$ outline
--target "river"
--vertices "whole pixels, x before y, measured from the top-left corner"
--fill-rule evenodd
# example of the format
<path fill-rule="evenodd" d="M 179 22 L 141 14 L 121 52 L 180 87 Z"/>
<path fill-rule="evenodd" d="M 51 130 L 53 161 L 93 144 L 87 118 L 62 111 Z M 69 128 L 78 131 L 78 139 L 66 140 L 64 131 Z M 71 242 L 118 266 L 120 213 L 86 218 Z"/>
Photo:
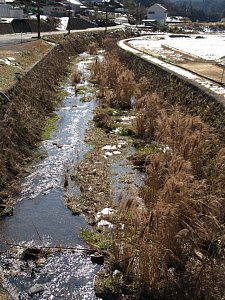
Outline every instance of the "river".
<path fill-rule="evenodd" d="M 83 52 L 76 60 L 76 66 L 82 73 L 82 81 L 81 85 L 84 92 L 75 96 L 74 88 L 69 81 L 62 87 L 67 93 L 59 109 L 55 112 L 58 116 L 57 127 L 52 133 L 50 139 L 43 141 L 40 147 L 37 151 L 46 154 L 31 167 L 31 172 L 24 180 L 22 184 L 22 190 L 12 216 L 0 218 L 0 249 L 3 253 L 0 257 L 1 268 L 4 275 L 4 285 L 9 291 L 14 299 L 31 299 L 28 293 L 28 289 L 36 284 L 42 284 L 43 291 L 32 296 L 32 299 L 71 299 L 97 299 L 94 292 L 93 285 L 94 276 L 99 269 L 98 265 L 92 263 L 85 251 L 75 250 L 66 250 L 48 255 L 41 267 L 21 259 L 24 247 L 14 247 L 10 249 L 8 243 L 21 245 L 25 247 L 61 246 L 65 247 L 86 248 L 87 246 L 80 237 L 80 229 L 88 227 L 84 216 L 74 216 L 65 205 L 64 200 L 65 193 L 64 186 L 65 173 L 69 178 L 73 171 L 72 167 L 74 163 L 80 161 L 90 147 L 84 142 L 85 132 L 93 115 L 93 110 L 97 104 L 96 98 L 86 103 L 79 100 L 83 97 L 91 97 L 95 96 L 90 91 L 90 72 L 89 67 L 95 57 Z M 79 194 L 79 189 L 69 185 L 69 193 Z"/>

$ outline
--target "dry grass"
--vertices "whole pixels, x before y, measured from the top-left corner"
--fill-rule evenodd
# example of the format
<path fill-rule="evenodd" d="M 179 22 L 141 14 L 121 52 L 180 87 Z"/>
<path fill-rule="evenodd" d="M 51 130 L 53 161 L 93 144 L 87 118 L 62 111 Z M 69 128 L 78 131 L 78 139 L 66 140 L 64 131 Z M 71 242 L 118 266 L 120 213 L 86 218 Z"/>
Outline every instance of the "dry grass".
<path fill-rule="evenodd" d="M 75 69 L 72 74 L 71 77 L 72 84 L 75 86 L 76 85 L 81 82 L 82 76 L 81 70 L 80 72 L 78 69 Z"/>
<path fill-rule="evenodd" d="M 160 102 L 160 98 L 155 94 L 147 94 L 142 97 L 138 99 L 136 106 L 138 112 L 137 114 L 137 118 L 135 121 L 136 135 L 141 138 L 145 140 L 153 140 L 155 137 L 155 125 L 156 119 L 160 112 L 162 104 Z"/>
<path fill-rule="evenodd" d="M 77 69 L 75 69 L 72 74 L 71 76 L 71 80 L 72 84 L 74 87 L 75 93 L 77 93 L 77 84 L 79 84 L 80 83 L 82 79 L 82 75 L 81 71 L 80 71 Z"/>
<path fill-rule="evenodd" d="M 5 64 L 4 62 L 0 61 L 1 74 L 0 75 L 0 90 L 5 90 L 15 83 L 19 77 L 23 75 L 28 69 L 32 67 L 32 65 L 40 59 L 48 50 L 52 48 L 52 45 L 44 41 L 40 40 L 41 41 L 35 41 L 28 43 L 24 44 L 5 47 L 0 49 L 0 59 L 6 59 L 7 57 L 16 59 L 10 61 L 10 65 Z"/>
<path fill-rule="evenodd" d="M 134 73 L 124 66 L 119 60 L 117 52 L 112 51 L 112 52 L 106 54 L 103 61 L 97 61 L 93 66 L 93 80 L 98 83 L 99 87 L 99 93 L 98 95 L 101 99 L 102 103 L 107 105 L 111 107 L 123 109 L 130 109 L 132 106 L 132 97 L 136 96 L 139 90 L 136 85 L 134 77 Z"/>
<path fill-rule="evenodd" d="M 181 299 L 221 299 L 224 287 L 222 279 L 224 268 L 220 268 L 222 262 L 224 265 L 224 238 L 223 233 L 224 227 L 221 221 L 221 210 L 224 217 L 223 201 L 213 194 L 207 194 L 208 189 L 204 181 L 195 180 L 192 174 L 191 163 L 176 155 L 157 154 L 151 157 L 151 162 L 146 168 L 147 174 L 146 185 L 142 195 L 144 199 L 130 197 L 120 209 L 120 214 L 115 224 L 124 224 L 123 230 L 117 225 L 114 234 L 113 264 L 123 271 L 125 282 L 132 280 L 134 290 L 139 286 L 140 293 L 144 291 L 157 299 L 162 299 L 166 293 L 172 297 L 176 294 Z"/>
<path fill-rule="evenodd" d="M 146 78 L 141 78 L 136 90 L 131 87 L 135 83 L 133 74 L 120 63 L 118 56 L 111 54 L 102 62 L 96 63 L 94 75 L 101 88 L 102 102 L 113 107 L 130 108 L 127 99 L 133 96 L 139 96 L 136 102 L 137 117 L 134 123 L 136 136 L 141 139 L 143 144 L 155 141 L 159 151 L 145 152 L 145 184 L 140 193 L 141 198 L 131 194 L 125 203 L 121 203 L 118 209 L 118 214 L 114 220 L 114 230 L 112 231 L 113 247 L 111 259 L 111 268 L 122 270 L 123 278 L 122 283 L 133 294 L 135 299 L 144 299 L 148 297 L 154 299 L 222 299 L 223 292 L 225 287 L 223 278 L 225 258 L 224 247 L 225 243 L 224 230 L 224 219 L 225 215 L 224 202 L 224 173 L 225 158 L 224 147 L 212 128 L 204 123 L 199 117 L 184 113 L 181 107 L 170 105 L 156 94 L 150 94 Z"/>
<path fill-rule="evenodd" d="M 186 160 L 190 160 L 195 174 L 200 175 L 202 171 L 203 164 L 212 151 L 212 145 L 215 149 L 217 147 L 218 141 L 214 135 L 208 125 L 202 122 L 200 118 L 191 116 L 183 113 L 178 110 L 175 106 L 173 114 L 168 114 L 165 110 L 161 112 L 156 122 L 156 139 L 161 143 L 167 145 L 171 148 L 172 152 L 182 155 Z M 213 155 L 215 152 L 214 148 Z"/>
<path fill-rule="evenodd" d="M 98 51 L 97 46 L 98 46 L 97 43 L 93 42 L 88 45 L 88 49 L 87 49 L 90 54 L 92 55 L 96 55 L 97 53 L 97 49 Z"/>

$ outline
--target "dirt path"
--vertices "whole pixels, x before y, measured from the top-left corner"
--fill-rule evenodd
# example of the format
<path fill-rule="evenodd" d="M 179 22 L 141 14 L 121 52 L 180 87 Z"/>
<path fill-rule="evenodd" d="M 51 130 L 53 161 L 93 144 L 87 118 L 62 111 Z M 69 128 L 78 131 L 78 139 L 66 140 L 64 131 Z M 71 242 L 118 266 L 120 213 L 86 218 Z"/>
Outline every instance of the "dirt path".
<path fill-rule="evenodd" d="M 199 75 L 207 78 L 216 82 L 225 84 L 225 68 L 216 64 L 217 63 L 197 62 L 187 62 L 189 63 L 185 63 L 177 64 L 177 65 L 185 69 L 195 73 Z"/>
<path fill-rule="evenodd" d="M 210 80 L 212 80 L 220 84 L 225 84 L 225 66 L 220 65 L 215 61 L 208 61 L 202 58 L 169 46 L 164 44 L 160 46 L 153 48 L 147 46 L 133 47 L 145 53 L 151 55 L 160 59 L 163 61 L 167 62 L 179 67 Z"/>

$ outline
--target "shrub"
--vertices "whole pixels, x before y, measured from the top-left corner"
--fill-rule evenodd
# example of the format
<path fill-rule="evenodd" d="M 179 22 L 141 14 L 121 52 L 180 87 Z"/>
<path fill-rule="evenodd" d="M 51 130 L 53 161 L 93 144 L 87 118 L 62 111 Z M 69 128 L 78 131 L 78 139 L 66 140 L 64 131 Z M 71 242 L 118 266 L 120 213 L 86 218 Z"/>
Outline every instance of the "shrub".
<path fill-rule="evenodd" d="M 130 109 L 132 106 L 132 97 L 137 94 L 137 90 L 136 83 L 134 79 L 134 73 L 122 65 L 119 60 L 116 53 L 112 52 L 113 53 L 107 53 L 103 61 L 96 61 L 94 64 L 92 69 L 94 81 L 98 83 L 99 87 L 99 94 L 98 96 L 102 99 L 102 103 L 106 102 L 105 103 L 110 106 L 114 108 L 125 109 Z"/>
<path fill-rule="evenodd" d="M 88 52 L 92 55 L 96 55 L 97 53 L 97 44 L 95 42 L 91 42 L 88 46 Z"/>
<path fill-rule="evenodd" d="M 80 71 L 77 69 L 75 69 L 72 74 L 71 77 L 72 84 L 75 86 L 79 83 L 81 82 L 82 75 Z"/>

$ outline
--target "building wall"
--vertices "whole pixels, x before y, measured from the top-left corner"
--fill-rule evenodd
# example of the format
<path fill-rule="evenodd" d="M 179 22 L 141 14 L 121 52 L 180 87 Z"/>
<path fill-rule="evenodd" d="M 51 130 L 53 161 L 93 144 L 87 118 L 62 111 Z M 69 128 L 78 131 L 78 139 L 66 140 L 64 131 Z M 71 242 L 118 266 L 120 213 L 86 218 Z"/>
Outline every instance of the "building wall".
<path fill-rule="evenodd" d="M 166 10 L 161 7 L 160 5 L 156 4 L 154 4 L 154 5 L 149 8 L 148 7 L 147 14 L 147 19 L 154 20 L 159 21 L 157 20 L 162 20 L 167 18 L 167 14 Z"/>
<path fill-rule="evenodd" d="M 10 6 L 6 4 L 0 4 L 0 18 L 4 18 L 5 16 L 5 18 L 10 17 Z"/>
<path fill-rule="evenodd" d="M 22 9 L 11 8 L 10 11 L 10 18 L 14 18 L 21 19 L 23 18 L 24 13 Z"/>
<path fill-rule="evenodd" d="M 43 13 L 46 15 L 56 17 L 62 17 L 66 16 L 66 9 L 65 7 L 55 6 L 44 6 L 43 9 Z"/>

